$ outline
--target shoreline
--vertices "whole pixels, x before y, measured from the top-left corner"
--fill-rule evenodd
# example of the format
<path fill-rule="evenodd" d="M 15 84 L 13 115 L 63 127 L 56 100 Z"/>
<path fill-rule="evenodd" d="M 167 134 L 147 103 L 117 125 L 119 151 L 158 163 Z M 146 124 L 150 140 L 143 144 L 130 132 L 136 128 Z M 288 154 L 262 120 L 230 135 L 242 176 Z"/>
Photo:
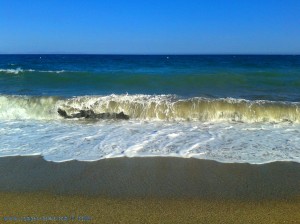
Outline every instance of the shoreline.
<path fill-rule="evenodd" d="M 14 219 L 21 223 L 26 217 L 35 223 L 43 223 L 42 218 L 53 218 L 62 223 L 76 223 L 80 222 L 93 223 L 285 223 L 295 223 L 300 222 L 300 164 L 292 162 L 278 162 L 261 165 L 239 164 L 224 164 L 213 161 L 194 159 L 187 159 L 164 157 L 138 158 L 118 158 L 102 160 L 94 162 L 84 162 L 72 161 L 60 163 L 48 162 L 39 156 L 23 157 L 0 157 L 0 222 L 12 223 Z M 64 217 L 69 219 L 57 220 Z M 78 220 L 85 217 L 87 220 Z"/>
<path fill-rule="evenodd" d="M 90 195 L 114 197 L 161 197 L 166 198 L 170 197 L 187 198 L 191 197 L 217 199 L 252 199 L 256 200 L 265 199 L 288 199 L 300 195 L 300 164 L 292 162 L 277 162 L 259 165 L 232 163 L 222 163 L 206 160 L 165 157 L 123 158 L 106 159 L 93 162 L 72 161 L 59 163 L 49 162 L 38 156 L 18 156 L 14 157 L 0 157 L 0 192 L 44 192 L 56 194 L 77 195 Z"/>

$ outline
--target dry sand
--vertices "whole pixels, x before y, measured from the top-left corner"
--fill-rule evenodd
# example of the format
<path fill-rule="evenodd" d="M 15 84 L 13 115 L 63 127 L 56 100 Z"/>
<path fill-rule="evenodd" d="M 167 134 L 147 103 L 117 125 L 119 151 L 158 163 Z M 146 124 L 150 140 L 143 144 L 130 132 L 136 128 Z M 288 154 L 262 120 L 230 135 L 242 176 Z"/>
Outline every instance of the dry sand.
<path fill-rule="evenodd" d="M 236 164 L 224 164 L 216 162 L 193 159 L 167 158 L 126 158 L 110 159 L 93 162 L 82 162 L 74 161 L 62 163 L 45 162 L 41 157 L 7 157 L 0 159 L 0 223 L 11 223 L 16 221 L 4 221 L 9 218 L 22 220 L 37 219 L 32 223 L 43 223 L 42 218 L 69 219 L 65 221 L 49 221 L 49 223 L 79 223 L 83 222 L 90 223 L 300 223 L 300 163 L 280 162 L 262 165 Z M 78 217 L 88 218 L 86 221 L 77 221 Z"/>
<path fill-rule="evenodd" d="M 289 201 L 285 200 L 266 200 L 260 201 L 201 199 L 189 199 L 185 198 L 177 199 L 150 198 L 146 199 L 140 198 L 113 198 L 74 196 L 62 196 L 39 193 L 0 193 L 0 223 L 9 223 L 8 221 L 2 222 L 2 220 L 14 217 L 20 219 L 30 217 L 31 219 L 54 218 L 58 221 L 50 221 L 48 223 L 54 223 L 58 222 L 63 223 L 269 223 L 300 223 L 300 200 Z M 66 221 L 57 220 L 62 217 L 67 217 Z M 28 223 L 43 223 L 41 219 L 40 221 L 33 221 Z M 86 221 L 77 221 L 81 217 L 85 218 Z"/>

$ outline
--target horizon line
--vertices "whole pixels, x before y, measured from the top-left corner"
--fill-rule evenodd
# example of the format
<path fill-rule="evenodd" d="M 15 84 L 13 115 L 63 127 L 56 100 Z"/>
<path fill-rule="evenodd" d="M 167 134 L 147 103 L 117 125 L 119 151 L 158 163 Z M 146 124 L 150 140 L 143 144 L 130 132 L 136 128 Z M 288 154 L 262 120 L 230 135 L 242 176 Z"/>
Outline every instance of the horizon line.
<path fill-rule="evenodd" d="M 246 55 L 260 55 L 273 56 L 271 55 L 278 56 L 300 56 L 300 53 L 169 53 L 171 54 L 165 53 L 0 53 L 0 55 L 101 55 L 106 56 L 104 55 L 110 56 L 114 56 L 112 55 L 119 56 L 169 56 L 202 56 L 225 55 L 231 56 L 237 55 L 241 56 Z"/>

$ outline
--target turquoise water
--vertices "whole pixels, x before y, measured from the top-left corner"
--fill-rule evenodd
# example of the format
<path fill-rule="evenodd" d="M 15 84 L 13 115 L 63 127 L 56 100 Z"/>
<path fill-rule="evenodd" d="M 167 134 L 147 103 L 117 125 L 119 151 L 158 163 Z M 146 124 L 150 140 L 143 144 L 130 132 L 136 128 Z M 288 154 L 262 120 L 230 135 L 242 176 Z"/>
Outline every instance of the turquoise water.
<path fill-rule="evenodd" d="M 91 55 L 0 55 L 0 156 L 23 155 L 42 155 L 45 159 L 58 162 L 75 159 L 87 161 L 126 156 L 175 156 L 187 158 L 191 157 L 229 162 L 265 163 L 275 161 L 300 161 L 300 56 L 275 56 L 235 55 L 187 56 L 161 55 L 157 56 Z M 130 117 L 128 121 L 113 120 L 73 119 L 64 119 L 56 112 L 60 108 L 70 115 L 78 113 L 82 110 L 91 110 L 95 113 L 124 113 Z"/>

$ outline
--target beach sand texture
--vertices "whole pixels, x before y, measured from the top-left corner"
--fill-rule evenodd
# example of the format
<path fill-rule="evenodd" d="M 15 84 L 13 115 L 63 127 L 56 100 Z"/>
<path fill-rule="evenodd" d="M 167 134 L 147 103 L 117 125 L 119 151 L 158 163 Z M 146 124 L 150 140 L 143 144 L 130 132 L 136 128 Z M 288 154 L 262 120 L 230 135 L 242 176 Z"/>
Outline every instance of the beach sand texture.
<path fill-rule="evenodd" d="M 85 223 L 300 223 L 299 211 L 300 205 L 300 163 L 280 162 L 261 165 L 239 164 L 226 164 L 204 160 L 156 157 L 152 158 L 119 158 L 102 160 L 95 162 L 83 162 L 73 161 L 61 163 L 45 162 L 41 157 L 8 157 L 0 159 L 0 220 L 9 217 L 77 217 L 90 217 Z M 84 222 L 78 220 L 74 221 L 69 220 L 69 222 Z M 34 223 L 44 223 L 40 220 Z"/>

